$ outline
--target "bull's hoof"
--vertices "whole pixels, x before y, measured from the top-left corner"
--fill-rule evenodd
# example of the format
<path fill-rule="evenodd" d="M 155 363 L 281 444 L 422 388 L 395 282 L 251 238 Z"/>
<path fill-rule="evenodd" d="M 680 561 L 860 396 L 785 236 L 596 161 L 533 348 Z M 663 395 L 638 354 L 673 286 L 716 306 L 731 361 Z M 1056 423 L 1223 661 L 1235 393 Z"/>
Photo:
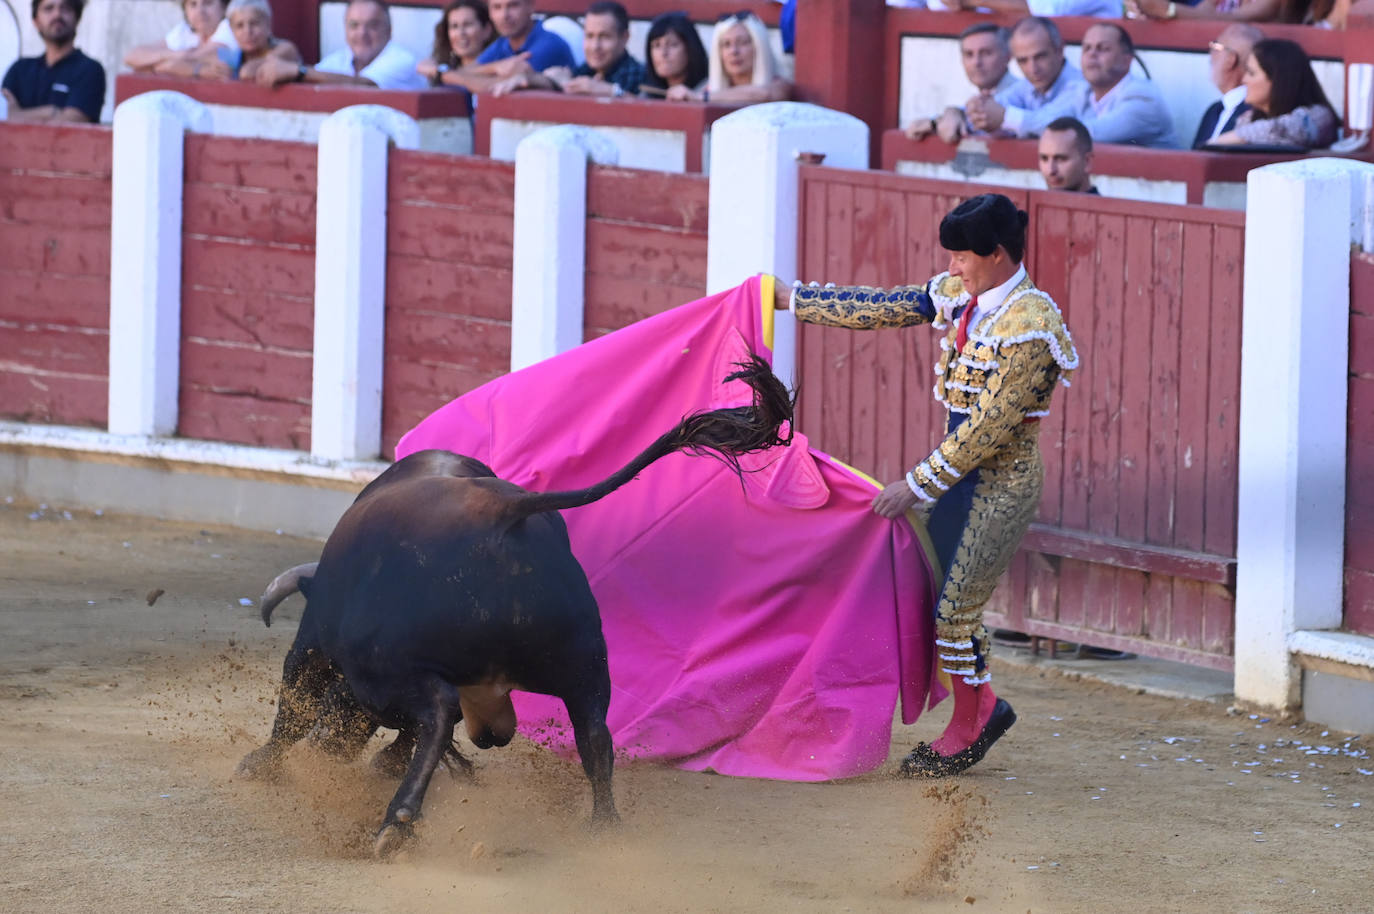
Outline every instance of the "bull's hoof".
<path fill-rule="evenodd" d="M 280 756 L 269 746 L 264 746 L 250 753 L 242 759 L 236 769 L 235 776 L 258 780 L 275 780 L 281 773 Z"/>
<path fill-rule="evenodd" d="M 608 811 L 594 811 L 588 823 L 589 830 L 602 833 L 613 831 L 619 828 L 622 823 L 618 813 L 612 809 Z"/>
<path fill-rule="evenodd" d="M 378 860 L 389 860 L 414 838 L 414 827 L 406 822 L 394 822 L 385 825 L 379 830 L 374 841 L 373 852 L 374 858 Z"/>

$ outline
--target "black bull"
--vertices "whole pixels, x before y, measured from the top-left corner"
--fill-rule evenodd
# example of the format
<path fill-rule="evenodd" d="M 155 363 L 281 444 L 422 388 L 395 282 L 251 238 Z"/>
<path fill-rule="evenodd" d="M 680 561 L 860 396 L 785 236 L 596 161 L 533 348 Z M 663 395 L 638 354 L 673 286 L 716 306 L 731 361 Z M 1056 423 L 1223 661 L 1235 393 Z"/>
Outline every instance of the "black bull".
<path fill-rule="evenodd" d="M 599 612 L 584 572 L 571 552 L 566 526 L 557 511 L 592 503 L 620 487 L 654 461 L 678 450 L 718 457 L 739 474 L 738 455 L 791 442 L 778 436 L 792 416 L 792 400 L 764 362 L 753 356 L 726 379 L 745 381 L 753 389 L 753 405 L 691 414 L 611 477 L 584 490 L 535 494 L 498 478 L 484 463 L 444 451 L 421 451 L 396 462 L 363 490 L 332 531 L 318 562 L 288 571 L 274 581 L 262 598 L 262 618 L 269 626 L 273 607 L 298 588 L 307 600 L 294 643 L 284 663 L 277 715 L 269 741 L 243 759 L 239 773 L 263 777 L 278 773 L 285 750 L 312 731 L 337 755 L 355 757 L 379 726 L 395 728 L 400 736 L 377 760 L 403 776 L 377 835 L 374 850 L 384 856 L 409 838 L 431 776 L 443 757 L 469 768 L 453 746 L 453 729 L 460 719 L 479 748 L 507 744 L 517 724 L 508 691 L 518 689 L 557 696 L 566 704 L 578 751 L 593 789 L 593 823 L 617 820 L 611 788 L 613 745 L 606 721 L 611 685 Z"/>

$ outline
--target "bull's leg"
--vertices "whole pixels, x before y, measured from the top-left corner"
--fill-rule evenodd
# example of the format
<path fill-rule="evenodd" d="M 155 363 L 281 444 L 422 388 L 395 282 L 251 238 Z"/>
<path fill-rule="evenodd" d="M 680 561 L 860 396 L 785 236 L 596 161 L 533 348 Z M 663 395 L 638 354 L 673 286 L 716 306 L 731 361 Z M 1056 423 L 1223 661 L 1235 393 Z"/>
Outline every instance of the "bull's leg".
<path fill-rule="evenodd" d="M 407 728 L 399 731 L 394 741 L 382 749 L 373 757 L 372 764 L 375 771 L 386 776 L 398 778 L 403 777 L 412 759 L 417 742 L 415 731 Z"/>
<path fill-rule="evenodd" d="M 374 855 L 383 859 L 398 850 L 407 839 L 413 836 L 413 823 L 419 816 L 427 788 L 437 765 L 451 747 L 453 729 L 459 718 L 458 691 L 444 683 L 434 683 L 428 691 L 431 696 L 431 706 L 415 721 L 416 749 L 400 785 L 389 806 L 384 820 L 374 842 Z"/>
<path fill-rule="evenodd" d="M 376 731 L 378 721 L 357 701 L 343 677 L 338 675 L 330 685 L 321 703 L 319 719 L 310 735 L 311 742 L 328 754 L 343 761 L 350 761 L 356 758 Z"/>
<path fill-rule="evenodd" d="M 601 673 L 592 681 L 598 682 L 598 687 L 564 699 L 574 731 L 577 748 L 593 790 L 593 809 L 591 824 L 595 827 L 614 825 L 620 821 L 612 795 L 612 778 L 614 755 L 612 739 L 606 720 L 610 690 L 608 674 L 603 666 Z"/>
<path fill-rule="evenodd" d="M 282 757 L 288 749 L 307 734 L 318 720 L 324 696 L 332 680 L 332 673 L 316 652 L 294 645 L 284 661 L 281 687 L 279 691 L 278 708 L 271 736 L 265 745 L 247 755 L 240 763 L 237 770 L 238 775 L 255 778 L 270 778 L 279 775 Z"/>

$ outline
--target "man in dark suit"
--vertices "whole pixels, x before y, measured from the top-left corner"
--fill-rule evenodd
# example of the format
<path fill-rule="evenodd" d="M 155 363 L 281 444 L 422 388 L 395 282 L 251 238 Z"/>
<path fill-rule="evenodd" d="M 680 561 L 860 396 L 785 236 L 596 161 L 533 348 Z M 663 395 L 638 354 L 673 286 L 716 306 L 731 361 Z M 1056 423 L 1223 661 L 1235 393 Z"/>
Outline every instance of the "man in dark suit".
<path fill-rule="evenodd" d="M 1235 23 L 1226 27 L 1217 38 L 1209 43 L 1210 64 L 1212 81 L 1222 93 L 1222 98 L 1213 103 L 1204 114 L 1193 143 L 1193 149 L 1200 148 L 1234 127 L 1236 119 L 1250 107 L 1245 103 L 1246 89 L 1242 82 L 1246 61 L 1254 44 L 1264 37 L 1258 27 L 1245 23 Z"/>

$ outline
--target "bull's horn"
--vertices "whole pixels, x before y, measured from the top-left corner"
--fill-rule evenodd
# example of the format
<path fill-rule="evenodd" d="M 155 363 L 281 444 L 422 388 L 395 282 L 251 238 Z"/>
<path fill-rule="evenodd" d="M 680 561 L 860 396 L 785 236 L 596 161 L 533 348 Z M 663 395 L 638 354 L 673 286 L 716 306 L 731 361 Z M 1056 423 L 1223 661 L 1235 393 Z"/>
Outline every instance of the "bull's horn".
<path fill-rule="evenodd" d="M 299 591 L 301 578 L 311 578 L 319 565 L 317 561 L 296 566 L 278 575 L 269 585 L 260 600 L 261 616 L 265 625 L 271 627 L 271 615 L 276 606 L 291 594 Z"/>

